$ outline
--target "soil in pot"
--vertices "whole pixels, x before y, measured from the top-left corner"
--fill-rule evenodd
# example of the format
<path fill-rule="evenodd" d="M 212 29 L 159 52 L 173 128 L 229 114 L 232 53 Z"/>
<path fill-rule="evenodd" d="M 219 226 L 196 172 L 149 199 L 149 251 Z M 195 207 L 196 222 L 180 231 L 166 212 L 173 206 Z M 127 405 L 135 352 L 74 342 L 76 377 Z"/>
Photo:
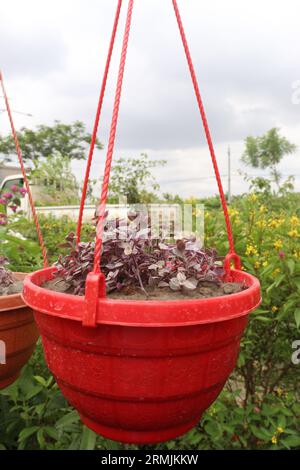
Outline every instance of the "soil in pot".
<path fill-rule="evenodd" d="M 13 277 L 13 282 L 10 284 L 6 286 L 0 286 L 0 296 L 5 296 L 17 294 L 21 293 L 23 288 L 23 281 Z"/>
<path fill-rule="evenodd" d="M 199 283 L 196 290 L 188 290 L 172 291 L 169 287 L 165 288 L 160 288 L 156 287 L 151 289 L 147 289 L 147 294 L 140 288 L 131 286 L 123 289 L 110 292 L 107 294 L 108 298 L 114 299 L 135 300 L 155 300 L 160 301 L 192 299 L 203 299 L 213 297 L 217 297 L 229 295 L 240 292 L 248 288 L 244 285 L 236 282 L 222 282 L 218 283 L 206 281 Z M 72 293 L 72 288 L 64 279 L 57 277 L 43 284 L 44 288 L 52 291 L 66 293 Z"/>

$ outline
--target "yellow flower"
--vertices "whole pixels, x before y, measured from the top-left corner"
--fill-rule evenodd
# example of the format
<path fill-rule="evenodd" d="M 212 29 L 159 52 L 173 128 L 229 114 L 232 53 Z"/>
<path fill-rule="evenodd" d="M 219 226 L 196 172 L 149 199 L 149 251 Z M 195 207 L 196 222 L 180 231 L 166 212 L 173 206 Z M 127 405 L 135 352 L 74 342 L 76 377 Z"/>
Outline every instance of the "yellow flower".
<path fill-rule="evenodd" d="M 265 220 L 258 220 L 255 225 L 259 227 L 260 228 L 264 228 L 268 225 L 267 224 Z"/>
<path fill-rule="evenodd" d="M 276 240 L 274 243 L 274 248 L 277 250 L 281 249 L 283 246 L 283 241 L 281 240 Z"/>
<path fill-rule="evenodd" d="M 298 233 L 297 229 L 293 229 L 289 231 L 288 234 L 291 238 L 297 238 L 299 237 L 299 233 Z"/>
<path fill-rule="evenodd" d="M 251 245 L 247 245 L 245 254 L 248 256 L 253 255 L 259 254 L 258 253 L 258 252 L 255 246 L 254 246 L 250 244 Z"/>
<path fill-rule="evenodd" d="M 277 444 L 278 441 L 276 435 L 274 435 L 271 440 L 271 441 L 273 444 Z"/>
<path fill-rule="evenodd" d="M 268 261 L 264 261 L 262 264 L 263 268 L 264 267 L 268 266 Z"/>
<path fill-rule="evenodd" d="M 256 261 L 254 264 L 254 268 L 257 269 L 259 269 L 261 265 L 261 262 L 260 261 Z"/>
<path fill-rule="evenodd" d="M 295 215 L 293 215 L 290 219 L 290 223 L 292 226 L 296 226 L 299 225 L 300 221 L 300 219 Z"/>
<path fill-rule="evenodd" d="M 277 395 L 280 397 L 284 394 L 284 392 L 279 386 L 276 390 Z"/>
<path fill-rule="evenodd" d="M 228 211 L 228 212 L 231 218 L 232 217 L 239 215 L 239 211 L 237 211 L 237 210 L 233 208 L 229 208 Z"/>
<path fill-rule="evenodd" d="M 258 198 L 256 194 L 253 193 L 249 195 L 249 201 L 252 202 L 256 202 Z"/>
<path fill-rule="evenodd" d="M 269 219 L 268 226 L 271 228 L 277 228 L 281 225 L 282 225 L 284 221 L 281 220 L 283 219 L 271 219 L 270 221 Z"/>
<path fill-rule="evenodd" d="M 277 427 L 277 433 L 280 434 L 284 433 L 284 429 L 281 427 Z"/>
<path fill-rule="evenodd" d="M 272 312 L 275 313 L 280 309 L 276 306 L 273 306 L 272 308 Z"/>
<path fill-rule="evenodd" d="M 265 205 L 261 205 L 259 210 L 261 214 L 262 213 L 268 212 L 267 211 L 267 207 Z"/>
<path fill-rule="evenodd" d="M 280 268 L 277 268 L 273 271 L 272 276 L 274 279 L 277 275 L 278 274 L 281 272 Z"/>

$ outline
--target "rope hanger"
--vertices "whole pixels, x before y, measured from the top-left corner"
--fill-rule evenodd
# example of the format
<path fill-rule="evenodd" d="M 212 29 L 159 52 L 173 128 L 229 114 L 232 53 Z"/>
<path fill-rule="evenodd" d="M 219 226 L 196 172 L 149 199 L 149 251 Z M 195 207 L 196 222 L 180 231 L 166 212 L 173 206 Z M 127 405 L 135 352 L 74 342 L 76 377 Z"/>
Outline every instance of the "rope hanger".
<path fill-rule="evenodd" d="M 83 213 L 85 203 L 90 172 L 91 166 L 97 134 L 102 108 L 108 75 L 116 36 L 122 3 L 122 0 L 118 0 L 118 1 L 110 42 L 104 73 L 101 86 L 99 99 L 96 114 L 92 135 L 90 147 L 87 162 L 85 175 L 83 187 L 78 219 L 76 236 L 76 240 L 77 246 L 80 241 Z"/>
<path fill-rule="evenodd" d="M 36 212 L 31 191 L 29 182 L 27 177 L 26 172 L 23 161 L 22 154 L 19 143 L 16 131 L 14 125 L 12 114 L 9 103 L 4 84 L 3 76 L 0 70 L 0 78 L 1 86 L 9 119 L 13 137 L 17 154 L 27 193 L 31 210 L 37 233 L 39 243 L 41 247 L 42 254 L 43 260 L 43 266 L 46 267 L 48 266 L 47 253 Z"/>
<path fill-rule="evenodd" d="M 111 124 L 100 201 L 99 215 L 96 232 L 94 260 L 93 271 L 88 274 L 86 284 L 86 291 L 85 295 L 87 307 L 83 317 L 83 324 L 86 326 L 96 326 L 98 299 L 100 297 L 105 298 L 105 278 L 100 269 L 102 241 L 105 219 L 106 206 L 111 167 L 115 141 L 121 96 L 122 87 L 131 23 L 134 0 L 129 0 L 119 68 Z M 195 71 L 185 33 L 177 2 L 177 0 L 172 0 L 174 10 L 195 93 L 197 102 L 209 149 L 217 183 L 226 226 L 227 235 L 229 243 L 229 251 L 224 261 L 224 267 L 228 280 L 230 276 L 231 263 L 233 262 L 236 269 L 241 269 L 241 261 L 234 248 L 234 243 L 231 225 L 225 196 L 211 136 L 203 104 Z M 93 155 L 94 144 L 96 137 L 100 116 L 103 97 L 101 93 L 100 96 L 94 127 L 87 168 L 88 173 Z M 106 83 L 107 75 L 120 11 L 118 10 L 123 2 L 118 2 L 116 17 L 109 52 L 108 64 L 103 81 Z M 78 241 L 80 238 L 80 233 L 83 207 L 81 207 L 81 217 L 79 221 L 77 236 Z M 84 199 L 80 205 L 84 206 Z"/>
<path fill-rule="evenodd" d="M 105 297 L 105 278 L 100 269 L 102 240 L 105 218 L 105 212 L 113 153 L 115 141 L 123 80 L 131 23 L 134 0 L 129 0 L 121 55 L 111 123 L 100 201 L 99 215 L 96 232 L 94 262 L 93 271 L 87 276 L 85 296 L 87 307 L 82 323 L 89 326 L 95 326 L 96 320 L 98 297 Z M 241 266 L 240 258 L 235 252 L 232 231 L 226 201 L 210 132 L 190 52 L 178 6 L 177 1 L 172 0 L 174 10 L 193 85 L 200 114 L 213 165 L 224 215 L 229 245 L 229 251 L 224 261 L 224 268 L 229 278 L 231 262 L 234 262 L 235 268 L 240 270 Z M 77 227 L 77 244 L 79 243 L 81 230 L 83 213 L 90 171 L 101 113 L 103 101 L 119 20 L 122 0 L 118 0 L 114 23 L 103 77 L 88 157 Z M 17 153 L 29 199 L 30 204 L 43 256 L 44 267 L 48 266 L 46 250 L 40 228 L 23 162 L 22 155 L 14 125 L 10 108 L 3 81 L 3 77 L 0 72 L 0 80 Z"/>

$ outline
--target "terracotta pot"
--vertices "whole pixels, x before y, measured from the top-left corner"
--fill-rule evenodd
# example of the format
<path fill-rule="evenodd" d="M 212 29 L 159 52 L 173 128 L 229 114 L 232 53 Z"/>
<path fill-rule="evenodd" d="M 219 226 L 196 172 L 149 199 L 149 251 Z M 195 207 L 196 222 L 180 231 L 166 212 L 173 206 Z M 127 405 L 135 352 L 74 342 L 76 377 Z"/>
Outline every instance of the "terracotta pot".
<path fill-rule="evenodd" d="M 26 363 L 30 357 L 35 347 L 36 342 L 38 338 L 38 332 L 34 320 L 32 310 L 24 302 L 20 293 L 6 296 L 0 296 L 0 358 L 3 359 L 1 353 L 5 353 L 6 359 L 5 365 L 0 362 L 0 389 L 3 389 L 15 381 L 18 377 L 22 368 Z M 27 275 L 24 273 L 13 273 L 16 278 L 22 280 Z"/>
<path fill-rule="evenodd" d="M 51 278 L 55 268 L 47 268 L 29 275 L 25 278 L 23 295 L 27 304 L 32 307 L 41 335 L 47 363 L 65 397 L 79 412 L 84 423 L 98 433 L 111 439 L 132 443 L 155 443 L 176 437 L 197 424 L 203 412 L 218 396 L 236 363 L 241 336 L 246 326 L 249 313 L 260 304 L 260 286 L 257 279 L 242 271 L 232 271 L 233 280 L 247 285 L 248 289 L 233 295 L 202 300 L 198 299 L 177 301 L 139 301 L 103 299 L 99 298 L 97 307 L 96 327 L 83 326 L 82 321 L 90 307 L 85 297 L 54 292 L 40 287 L 43 283 Z"/>

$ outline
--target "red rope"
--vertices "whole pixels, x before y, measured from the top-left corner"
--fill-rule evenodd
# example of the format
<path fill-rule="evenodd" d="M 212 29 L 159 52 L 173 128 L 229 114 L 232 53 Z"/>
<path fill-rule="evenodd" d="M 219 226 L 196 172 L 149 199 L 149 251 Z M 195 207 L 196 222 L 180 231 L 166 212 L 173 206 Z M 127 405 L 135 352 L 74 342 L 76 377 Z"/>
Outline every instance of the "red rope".
<path fill-rule="evenodd" d="M 100 273 L 100 265 L 102 242 L 102 238 L 104 226 L 105 212 L 111 166 L 115 140 L 119 110 L 122 87 L 126 58 L 131 22 L 133 6 L 133 0 L 129 0 L 122 49 L 118 75 L 112 118 L 110 130 L 109 140 L 104 172 L 100 202 L 99 216 L 96 233 L 94 266 L 93 273 Z"/>
<path fill-rule="evenodd" d="M 88 183 L 89 179 L 90 171 L 97 134 L 101 113 L 102 107 L 106 86 L 114 44 L 119 20 L 120 12 L 122 4 L 122 0 L 119 0 L 117 6 L 110 42 L 106 63 L 104 74 L 102 82 L 98 104 L 92 135 L 86 169 L 79 212 L 77 227 L 76 239 L 78 244 L 80 241 L 83 214 L 87 190 Z"/>
<path fill-rule="evenodd" d="M 96 233 L 95 253 L 93 273 L 98 275 L 101 271 L 100 266 L 102 242 L 102 238 L 104 227 L 105 211 L 107 198 L 110 173 L 116 133 L 122 87 L 131 22 L 133 4 L 133 0 L 129 0 L 126 23 L 118 75 L 113 112 L 111 124 L 108 148 L 106 158 L 100 203 L 99 216 Z M 226 258 L 224 264 L 225 270 L 229 275 L 231 260 L 235 263 L 235 268 L 240 269 L 240 260 L 234 249 L 234 244 L 232 230 L 227 206 L 217 162 L 210 132 L 196 76 L 188 45 L 176 0 L 172 0 L 175 13 L 183 45 L 189 68 L 199 109 L 213 165 L 219 191 L 222 206 L 225 220 L 229 244 L 229 253 Z"/>
<path fill-rule="evenodd" d="M 217 162 L 210 132 L 204 108 L 194 67 L 186 37 L 177 2 L 177 0 L 172 0 L 179 29 L 185 53 L 189 68 L 194 89 L 203 125 L 212 161 L 216 178 L 223 210 L 226 226 L 229 243 L 229 253 L 236 264 L 238 264 L 237 255 L 235 254 L 232 230 L 227 206 L 220 175 Z"/>
<path fill-rule="evenodd" d="M 17 154 L 19 162 L 23 176 L 25 185 L 27 192 L 32 213 L 37 232 L 38 238 L 41 248 L 43 259 L 44 268 L 48 266 L 47 253 L 43 239 L 35 208 L 29 183 L 23 162 L 22 153 L 20 148 L 18 139 L 16 131 L 14 125 L 12 115 L 10 108 L 9 103 L 4 85 L 2 73 L 0 71 L 0 78 L 2 90 L 10 123 Z"/>

